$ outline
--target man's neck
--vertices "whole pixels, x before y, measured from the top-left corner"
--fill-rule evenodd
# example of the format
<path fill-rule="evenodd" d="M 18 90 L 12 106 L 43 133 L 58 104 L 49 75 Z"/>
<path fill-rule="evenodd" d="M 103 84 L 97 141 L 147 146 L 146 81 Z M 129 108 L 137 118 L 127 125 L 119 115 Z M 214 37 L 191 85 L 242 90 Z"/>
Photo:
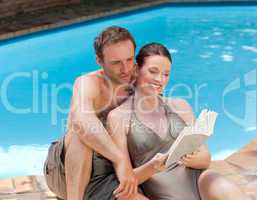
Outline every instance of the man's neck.
<path fill-rule="evenodd" d="M 128 89 L 130 85 L 129 83 L 123 83 L 121 84 L 116 82 L 109 79 L 105 75 L 104 81 L 106 86 L 114 96 L 124 96 L 124 94 L 127 94 L 128 90 Z"/>

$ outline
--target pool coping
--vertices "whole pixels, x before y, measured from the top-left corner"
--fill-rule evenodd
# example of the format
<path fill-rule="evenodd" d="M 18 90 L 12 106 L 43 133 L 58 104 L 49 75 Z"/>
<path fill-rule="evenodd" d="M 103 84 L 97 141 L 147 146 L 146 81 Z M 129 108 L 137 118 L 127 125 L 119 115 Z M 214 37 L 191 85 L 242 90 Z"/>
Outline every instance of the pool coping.
<path fill-rule="evenodd" d="M 126 8 L 120 8 L 113 10 L 109 11 L 105 11 L 95 14 L 88 15 L 72 18 L 73 19 L 62 20 L 59 22 L 54 23 L 50 24 L 36 26 L 31 28 L 28 28 L 11 32 L 0 34 L 0 41 L 5 40 L 6 40 L 26 35 L 43 31 L 50 30 L 67 26 L 81 23 L 93 20 L 120 14 L 128 12 L 151 7 L 167 3 L 171 2 L 170 1 L 164 0 L 159 0 L 157 1 L 148 3 L 144 3 L 140 5 L 136 5 L 130 6 Z"/>
<path fill-rule="evenodd" d="M 69 19 L 61 19 L 56 22 L 50 22 L 46 24 L 43 23 L 38 25 L 36 24 L 31 24 L 32 27 L 26 28 L 17 28 L 17 30 L 11 31 L 4 33 L 0 34 L 0 42 L 18 37 L 27 35 L 44 31 L 51 30 L 72 25 L 80 24 L 81 23 L 99 19 L 107 17 L 116 16 L 114 15 L 124 14 L 138 10 L 150 8 L 156 6 L 165 6 L 165 4 L 169 5 L 168 4 L 176 6 L 196 6 L 194 5 L 200 6 L 225 5 L 247 5 L 252 4 L 257 5 L 257 0 L 249 0 L 245 1 L 233 0 L 232 1 L 210 0 L 206 1 L 200 0 L 156 0 L 158 1 L 141 3 L 140 5 L 136 4 L 137 5 L 131 5 L 125 8 L 121 6 L 121 7 L 113 9 L 111 8 L 107 11 L 102 11 L 98 13 L 94 14 L 76 16 Z"/>

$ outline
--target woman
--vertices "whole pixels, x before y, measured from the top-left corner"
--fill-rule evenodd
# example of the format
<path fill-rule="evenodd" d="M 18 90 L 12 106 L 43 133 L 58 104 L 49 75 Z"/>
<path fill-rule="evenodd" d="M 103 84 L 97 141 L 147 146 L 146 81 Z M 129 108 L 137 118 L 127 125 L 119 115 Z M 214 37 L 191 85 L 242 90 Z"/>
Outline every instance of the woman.
<path fill-rule="evenodd" d="M 153 43 L 143 46 L 136 58 L 138 69 L 138 75 L 135 87 L 135 92 L 128 100 L 114 110 L 110 112 L 107 121 L 109 132 L 112 136 L 116 144 L 129 156 L 134 167 L 134 171 L 139 181 L 142 185 L 144 192 L 151 200 L 205 200 L 209 199 L 239 200 L 248 199 L 236 186 L 215 173 L 208 170 L 204 171 L 209 165 L 211 160 L 206 146 L 202 146 L 195 152 L 182 158 L 176 167 L 168 168 L 164 168 L 164 163 L 167 156 L 165 154 L 184 127 L 194 123 L 194 116 L 191 107 L 184 100 L 178 99 L 172 99 L 161 97 L 162 90 L 166 85 L 169 79 L 172 60 L 168 50 L 163 45 L 156 43 Z M 114 194 L 119 198 L 119 191 L 115 190 Z"/>

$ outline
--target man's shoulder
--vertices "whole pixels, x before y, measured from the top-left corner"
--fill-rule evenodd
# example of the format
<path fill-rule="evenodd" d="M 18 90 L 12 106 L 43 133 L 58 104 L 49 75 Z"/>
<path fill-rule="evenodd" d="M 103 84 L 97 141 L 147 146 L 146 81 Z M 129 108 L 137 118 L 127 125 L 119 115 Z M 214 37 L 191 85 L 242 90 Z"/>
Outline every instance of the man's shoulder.
<path fill-rule="evenodd" d="M 91 87 L 95 89 L 100 86 L 102 78 L 103 75 L 102 70 L 96 70 L 98 71 L 93 71 L 86 74 L 84 74 L 76 78 L 74 85 L 81 86 L 86 86 Z"/>
<path fill-rule="evenodd" d="M 99 78 L 102 74 L 102 70 L 95 70 L 97 71 L 93 71 L 86 74 L 84 74 L 78 77 L 77 78 L 75 82 L 75 83 L 78 82 L 82 81 L 91 82 L 97 83 L 99 82 Z"/>
<path fill-rule="evenodd" d="M 101 69 L 93 71 L 92 71 L 85 74 L 84 75 L 84 76 L 93 77 L 98 77 L 103 75 L 103 70 Z"/>
<path fill-rule="evenodd" d="M 101 72 L 98 70 L 99 71 L 94 71 L 87 74 L 84 74 L 76 78 L 75 82 L 74 83 L 73 90 L 74 94 L 79 91 L 86 95 L 87 96 L 92 96 L 96 97 L 97 95 L 101 93 L 100 90 L 100 81 L 99 76 Z"/>

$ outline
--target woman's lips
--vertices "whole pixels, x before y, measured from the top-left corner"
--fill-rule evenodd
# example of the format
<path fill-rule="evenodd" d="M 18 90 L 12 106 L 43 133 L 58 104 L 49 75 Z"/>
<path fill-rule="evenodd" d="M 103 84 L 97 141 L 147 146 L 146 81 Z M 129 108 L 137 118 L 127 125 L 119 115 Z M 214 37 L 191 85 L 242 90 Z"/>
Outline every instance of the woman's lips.
<path fill-rule="evenodd" d="M 160 90 L 162 87 L 160 84 L 149 84 L 154 88 Z"/>

